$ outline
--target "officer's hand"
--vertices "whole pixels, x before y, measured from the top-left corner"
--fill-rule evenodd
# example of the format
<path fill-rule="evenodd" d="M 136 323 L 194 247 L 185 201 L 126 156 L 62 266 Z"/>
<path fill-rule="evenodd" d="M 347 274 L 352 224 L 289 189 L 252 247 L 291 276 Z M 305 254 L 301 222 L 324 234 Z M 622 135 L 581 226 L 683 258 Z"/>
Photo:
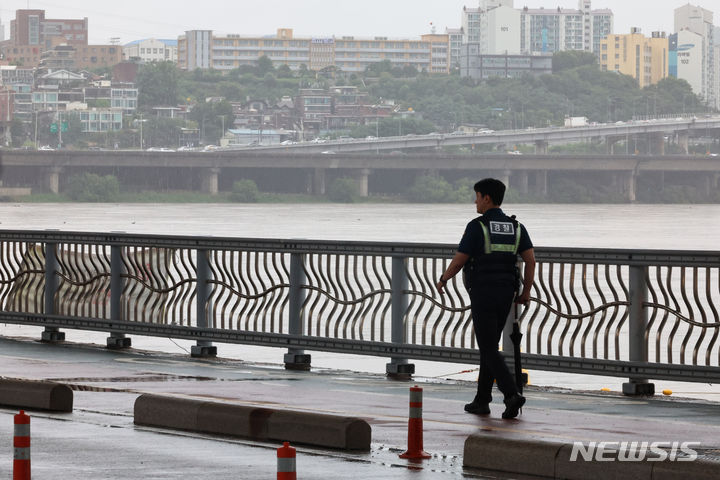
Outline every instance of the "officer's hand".
<path fill-rule="evenodd" d="M 444 289 L 445 283 L 438 281 L 436 284 L 436 288 L 439 294 L 444 294 Z"/>
<path fill-rule="evenodd" d="M 518 304 L 527 305 L 529 302 L 530 296 L 530 292 L 528 289 L 527 291 L 523 291 L 521 294 L 516 297 L 515 303 Z"/>

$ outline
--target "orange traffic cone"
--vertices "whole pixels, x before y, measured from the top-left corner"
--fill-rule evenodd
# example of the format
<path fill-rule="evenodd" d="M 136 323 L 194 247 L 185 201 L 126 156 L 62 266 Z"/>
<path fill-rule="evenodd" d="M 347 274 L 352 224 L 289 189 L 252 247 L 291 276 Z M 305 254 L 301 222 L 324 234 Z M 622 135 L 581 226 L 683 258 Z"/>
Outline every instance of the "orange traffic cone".
<path fill-rule="evenodd" d="M 290 446 L 289 442 L 284 442 L 282 447 L 277 449 L 277 480 L 296 480 L 296 449 Z"/>
<path fill-rule="evenodd" d="M 13 480 L 31 480 L 30 457 L 30 416 L 26 415 L 22 409 L 20 413 L 14 416 L 14 438 L 13 442 L 14 446 Z"/>
<path fill-rule="evenodd" d="M 431 458 L 431 455 L 423 450 L 423 432 L 422 409 L 422 388 L 416 386 L 410 388 L 409 416 L 408 425 L 408 448 L 406 452 L 400 455 L 400 458 L 415 459 L 422 459 Z"/>

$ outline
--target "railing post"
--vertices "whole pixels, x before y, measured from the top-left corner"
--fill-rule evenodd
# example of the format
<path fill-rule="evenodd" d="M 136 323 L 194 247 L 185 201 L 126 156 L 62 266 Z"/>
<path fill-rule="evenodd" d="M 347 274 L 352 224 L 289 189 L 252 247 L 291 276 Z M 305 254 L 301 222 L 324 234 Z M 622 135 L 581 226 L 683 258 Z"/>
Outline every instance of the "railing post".
<path fill-rule="evenodd" d="M 394 344 L 405 344 L 407 340 L 407 333 L 405 321 L 405 317 L 408 303 L 406 292 L 408 288 L 408 279 L 406 271 L 406 258 L 402 257 L 392 257 L 391 280 L 391 342 Z M 387 376 L 391 378 L 404 379 L 408 378 L 415 373 L 415 365 L 408 362 L 407 358 L 391 357 L 391 362 L 386 364 L 386 370 Z"/>
<path fill-rule="evenodd" d="M 110 317 L 112 321 L 118 321 L 122 320 L 121 307 L 121 298 L 124 284 L 122 275 L 124 266 L 122 260 L 122 247 L 114 244 L 111 248 L 111 269 L 110 292 Z M 106 346 L 110 349 L 118 349 L 129 348 L 131 345 L 131 339 L 126 337 L 124 333 L 110 331 L 110 336 L 106 338 Z"/>
<path fill-rule="evenodd" d="M 56 313 L 55 304 L 55 299 L 58 289 L 58 279 L 56 273 L 59 268 L 57 258 L 57 244 L 53 242 L 47 242 L 45 245 L 45 280 L 44 303 L 44 313 L 47 315 L 52 315 Z M 41 334 L 41 341 L 53 343 L 65 340 L 65 333 L 59 331 L 58 327 L 45 327 L 45 329 Z"/>
<path fill-rule="evenodd" d="M 648 295 L 646 281 L 648 266 L 631 266 L 629 268 L 629 344 L 629 362 L 648 362 L 647 342 L 645 336 L 648 320 L 648 312 L 644 305 L 647 301 Z M 630 376 L 629 382 L 623 383 L 622 387 L 624 395 L 654 395 L 655 386 L 645 378 Z"/>
<path fill-rule="evenodd" d="M 303 305 L 305 298 L 305 292 L 303 288 L 307 280 L 304 267 L 304 255 L 300 253 L 291 253 L 290 261 L 289 284 L 289 318 L 288 333 L 291 335 L 304 335 L 304 316 Z M 286 369 L 295 370 L 309 370 L 311 365 L 311 355 L 305 353 L 303 349 L 289 348 L 288 353 L 284 355 L 284 363 Z"/>
<path fill-rule="evenodd" d="M 211 276 L 208 254 L 210 253 L 204 249 L 196 249 L 197 264 L 196 283 L 196 324 L 198 328 L 208 328 L 208 316 L 212 316 L 212 306 L 208 304 L 210 289 L 208 281 Z M 213 357 L 217 356 L 217 347 L 213 346 L 211 341 L 203 340 L 198 340 L 194 346 L 191 346 L 191 357 Z"/>

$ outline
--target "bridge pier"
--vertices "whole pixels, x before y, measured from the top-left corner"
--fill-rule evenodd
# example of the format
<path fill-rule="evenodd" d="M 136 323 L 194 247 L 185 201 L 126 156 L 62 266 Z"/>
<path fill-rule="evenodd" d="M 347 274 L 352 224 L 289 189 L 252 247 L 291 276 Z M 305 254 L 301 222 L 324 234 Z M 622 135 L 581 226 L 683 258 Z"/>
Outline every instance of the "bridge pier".
<path fill-rule="evenodd" d="M 540 170 L 535 173 L 535 193 L 543 197 L 547 197 L 548 191 L 547 170 Z"/>
<path fill-rule="evenodd" d="M 528 171 L 520 171 L 515 175 L 517 178 L 517 187 L 518 191 L 522 194 L 528 194 Z"/>
<path fill-rule="evenodd" d="M 665 143 L 663 135 L 652 134 L 648 136 L 648 147 L 649 151 L 648 153 L 656 155 L 665 155 Z"/>
<path fill-rule="evenodd" d="M 59 194 L 59 180 L 62 167 L 53 166 L 48 169 L 45 178 L 45 185 L 50 192 L 54 194 Z"/>
<path fill-rule="evenodd" d="M 213 168 L 204 169 L 202 172 L 202 183 L 201 190 L 203 193 L 207 193 L 211 195 L 218 195 L 218 175 L 221 169 L 213 167 Z"/>
<path fill-rule="evenodd" d="M 701 186 L 700 186 L 706 197 L 710 195 L 711 195 L 713 188 L 713 181 L 714 179 L 710 176 L 704 176 L 701 180 Z"/>
<path fill-rule="evenodd" d="M 544 155 L 548 153 L 548 142 L 544 141 L 536 141 L 535 144 L 535 154 L 540 154 Z"/>
<path fill-rule="evenodd" d="M 606 152 L 608 155 L 612 155 L 615 153 L 614 150 L 615 145 L 620 139 L 620 137 L 615 137 L 607 136 L 606 139 Z"/>
<path fill-rule="evenodd" d="M 511 171 L 509 170 L 503 170 L 499 176 L 499 180 L 500 180 L 507 186 L 511 185 L 510 184 L 510 179 Z"/>
<path fill-rule="evenodd" d="M 615 172 L 612 176 L 612 185 L 617 187 L 618 193 L 630 202 L 636 201 L 637 181 L 637 175 L 635 171 L 626 171 L 624 172 Z"/>
<path fill-rule="evenodd" d="M 312 186 L 312 193 L 315 195 L 325 195 L 326 191 L 326 173 L 324 168 L 315 168 L 314 170 Z"/>
<path fill-rule="evenodd" d="M 678 144 L 682 150 L 685 154 L 689 154 L 689 133 L 688 131 L 684 131 L 682 132 L 678 132 L 677 136 L 677 140 Z"/>
<path fill-rule="evenodd" d="M 368 186 L 368 178 L 372 170 L 366 168 L 358 170 L 356 176 L 356 180 L 358 188 L 358 192 L 361 197 L 367 197 L 369 193 Z"/>

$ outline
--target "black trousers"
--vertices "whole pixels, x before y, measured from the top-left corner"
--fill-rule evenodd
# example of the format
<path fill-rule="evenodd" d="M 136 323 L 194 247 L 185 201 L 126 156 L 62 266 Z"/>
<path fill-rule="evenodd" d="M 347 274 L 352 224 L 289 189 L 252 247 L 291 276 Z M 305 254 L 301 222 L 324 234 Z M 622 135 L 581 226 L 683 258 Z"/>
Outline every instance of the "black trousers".
<path fill-rule="evenodd" d="M 494 379 L 506 399 L 518 392 L 514 379 L 510 372 L 498 347 L 502 332 L 515 297 L 515 286 L 513 282 L 507 281 L 501 281 L 495 282 L 485 281 L 473 286 L 470 292 L 471 308 L 476 338 L 479 347 L 481 360 L 476 401 L 489 403 L 492 399 L 491 393 Z"/>

